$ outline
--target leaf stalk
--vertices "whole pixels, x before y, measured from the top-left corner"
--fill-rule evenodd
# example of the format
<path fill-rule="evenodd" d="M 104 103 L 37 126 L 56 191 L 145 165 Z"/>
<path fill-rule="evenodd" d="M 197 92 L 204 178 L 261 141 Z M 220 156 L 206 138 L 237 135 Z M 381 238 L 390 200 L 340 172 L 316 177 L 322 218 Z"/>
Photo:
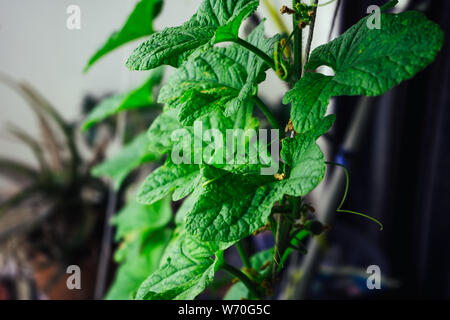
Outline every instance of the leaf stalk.
<path fill-rule="evenodd" d="M 262 59 L 269 65 L 271 69 L 276 70 L 275 67 L 273 59 L 268 55 L 264 52 L 255 46 L 245 40 L 241 38 L 237 37 L 231 41 L 242 46 L 256 55 Z"/>
<path fill-rule="evenodd" d="M 236 243 L 236 247 L 241 259 L 243 263 L 246 268 L 251 269 L 252 267 L 250 260 L 245 249 L 244 248 L 241 240 L 240 242 Z"/>
<path fill-rule="evenodd" d="M 279 129 L 281 128 L 278 122 L 275 117 L 272 113 L 268 107 L 259 97 L 255 96 L 252 99 L 253 101 L 257 106 L 263 113 L 266 117 L 274 129 Z"/>
<path fill-rule="evenodd" d="M 248 289 L 251 293 L 259 299 L 264 299 L 264 297 L 260 292 L 253 281 L 250 280 L 248 276 L 247 276 L 242 272 L 233 266 L 230 265 L 226 263 L 222 265 L 222 269 L 226 271 L 232 275 L 233 276 L 239 279 Z"/>

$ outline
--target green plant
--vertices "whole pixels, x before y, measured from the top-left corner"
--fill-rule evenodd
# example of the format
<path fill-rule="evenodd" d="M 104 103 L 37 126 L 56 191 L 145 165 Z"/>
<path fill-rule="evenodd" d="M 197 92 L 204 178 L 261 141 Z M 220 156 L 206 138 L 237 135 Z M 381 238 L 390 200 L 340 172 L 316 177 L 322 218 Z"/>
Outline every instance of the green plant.
<path fill-rule="evenodd" d="M 161 156 L 182 150 L 185 163 L 175 164 L 169 155 L 165 163 L 147 177 L 138 191 L 137 201 L 149 210 L 148 214 L 158 215 L 152 207 L 171 194 L 174 201 L 185 199 L 175 218 L 176 228 L 157 268 L 148 268 L 148 275 L 134 295 L 136 299 L 193 299 L 211 284 L 217 270 L 225 270 L 241 281 L 229 291 L 228 297 L 259 298 L 270 297 L 277 283 L 277 277 L 292 250 L 304 251 L 302 244 L 309 237 L 322 233 L 325 229 L 321 223 L 310 218 L 310 208 L 302 199 L 321 182 L 325 174 L 326 162 L 316 140 L 331 128 L 335 120 L 335 115 L 325 115 L 331 97 L 346 95 L 379 96 L 418 73 L 434 60 L 442 45 L 443 34 L 439 27 L 419 12 L 387 13 L 398 1 L 391 1 L 381 8 L 381 29 L 371 29 L 366 25 L 372 15 L 367 16 L 336 39 L 310 52 L 318 1 L 308 5 L 294 0 L 291 8 L 284 7 L 282 11 L 293 16 L 293 29 L 291 35 L 277 35 L 269 39 L 264 36 L 264 22 L 258 25 L 245 40 L 238 36 L 240 25 L 258 8 L 259 0 L 205 0 L 193 17 L 181 26 L 168 28 L 153 34 L 133 51 L 126 65 L 132 70 L 151 70 L 166 64 L 177 68 L 159 92 L 158 102 L 165 104 L 162 114 L 153 122 L 145 137 L 141 135 L 132 149 L 139 154 L 133 161 L 135 168 L 147 154 Z M 283 104 L 291 104 L 291 120 L 286 127 L 287 137 L 283 138 L 281 152 L 282 166 L 274 176 L 260 175 L 262 165 L 244 161 L 231 164 L 223 159 L 223 151 L 216 148 L 211 161 L 193 165 L 199 145 L 195 145 L 195 122 L 199 122 L 206 128 L 225 133 L 227 129 L 258 129 L 260 121 L 252 116 L 254 105 L 260 109 L 275 130 L 281 127 L 266 105 L 257 95 L 258 84 L 265 80 L 265 72 L 270 68 L 291 87 L 283 99 Z M 248 257 L 240 241 L 262 230 L 271 230 L 276 243 L 273 249 Z M 236 245 L 245 267 L 241 271 L 224 260 L 224 251 Z M 173 141 L 170 134 L 178 129 L 186 129 L 188 146 Z M 335 72 L 332 77 L 314 71 L 321 66 L 328 66 Z M 310 33 L 304 48 L 302 39 L 302 31 L 308 25 Z M 244 139 L 246 144 L 246 160 L 250 151 L 250 139 Z M 134 24 L 132 17 L 137 15 L 135 11 L 127 22 L 126 29 Z M 142 235 L 149 232 L 151 224 L 136 233 Z M 139 10 L 143 3 L 156 3 L 150 0 L 142 0 L 134 10 Z M 113 106 L 108 115 L 125 108 Z M 108 174 L 113 177 L 119 172 L 113 168 Z M 235 156 L 240 152 L 232 147 L 231 154 Z M 214 46 L 224 42 L 232 42 L 227 46 Z M 119 230 L 124 222 L 115 220 Z M 160 246 L 164 239 L 151 245 Z M 132 216 L 133 212 L 127 209 L 125 214 Z M 127 256 L 127 264 L 135 258 Z M 160 231 L 168 227 L 160 226 Z"/>

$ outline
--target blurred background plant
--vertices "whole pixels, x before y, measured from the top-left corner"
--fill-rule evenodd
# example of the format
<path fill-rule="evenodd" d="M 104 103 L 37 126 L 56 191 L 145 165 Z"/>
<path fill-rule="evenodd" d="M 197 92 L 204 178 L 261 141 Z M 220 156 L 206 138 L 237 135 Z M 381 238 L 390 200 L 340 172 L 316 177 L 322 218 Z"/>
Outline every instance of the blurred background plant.
<path fill-rule="evenodd" d="M 92 148 L 93 156 L 90 160 L 84 158 L 77 142 L 77 126 L 73 123 L 67 122 L 45 98 L 30 85 L 16 81 L 3 74 L 0 79 L 2 83 L 13 89 L 26 100 L 37 119 L 40 130 L 40 137 L 35 137 L 13 124 L 9 124 L 8 129 L 10 135 L 28 147 L 32 152 L 38 163 L 37 167 L 30 166 L 22 161 L 0 158 L 0 174 L 11 181 L 16 187 L 14 192 L 1 191 L 0 214 L 0 242 L 2 246 L 2 255 L 13 259 L 21 266 L 18 270 L 23 270 L 26 260 L 32 261 L 31 266 L 34 271 L 38 285 L 43 292 L 52 295 L 54 287 L 63 279 L 68 265 L 88 263 L 90 268 L 95 267 L 99 228 L 102 224 L 107 198 L 107 186 L 99 179 L 90 174 L 91 167 L 103 157 L 104 143 L 99 144 Z"/>
<path fill-rule="evenodd" d="M 128 94 L 111 95 L 97 99 L 89 95 L 84 99 L 83 114 L 90 114 L 84 124 L 85 133 L 80 137 L 78 121 L 68 123 L 42 95 L 29 84 L 18 82 L 3 73 L 0 77 L 0 82 L 14 90 L 27 101 L 39 124 L 40 137 L 35 137 L 13 124 L 8 124 L 8 134 L 28 147 L 39 164 L 35 167 L 19 160 L 0 158 L 0 175 L 15 185 L 0 191 L 0 263 L 3 270 L 11 270 L 14 280 L 12 285 L 5 276 L 4 284 L 10 287 L 9 295 L 14 292 L 12 297 L 32 298 L 39 292 L 46 294 L 48 298 L 87 299 L 94 297 L 95 287 L 105 215 L 115 210 L 120 204 L 116 193 L 127 188 L 139 174 L 131 175 L 132 171 L 141 164 L 159 159 L 159 155 L 146 152 L 142 145 L 148 143 L 142 134 L 130 141 L 154 119 L 159 108 L 153 98 L 153 88 L 161 82 L 162 69 L 154 73 L 144 85 Z M 140 263 L 130 261 L 121 268 L 121 278 L 130 277 L 124 281 L 119 281 L 118 286 L 127 285 L 129 279 L 138 277 L 135 271 L 155 262 L 149 251 L 162 252 L 164 247 L 158 248 L 158 244 L 148 248 L 146 256 L 140 252 L 138 244 L 145 245 L 147 238 L 141 235 L 134 237 L 133 220 L 128 220 L 128 211 L 131 218 L 145 214 L 145 210 L 157 211 L 167 218 L 171 205 L 166 201 L 147 208 L 134 203 L 124 208 L 120 215 L 127 224 L 118 235 L 117 239 L 126 238 L 116 257 L 117 261 L 124 261 L 124 255 L 136 256 Z M 81 293 L 75 290 L 71 296 L 66 287 L 66 267 L 73 264 L 82 265 L 84 275 Z M 134 219 L 134 227 L 165 243 L 168 237 L 167 232 L 154 226 L 146 228 L 145 221 Z M 103 121 L 111 108 L 120 107 L 126 108 L 138 108 L 133 114 Z M 115 156 L 99 165 L 104 160 L 107 149 L 115 150 L 114 145 L 123 143 L 125 147 Z M 117 191 L 112 191 L 108 184 L 96 176 L 110 176 Z M 117 293 L 119 289 L 113 289 L 112 296 L 126 298 Z M 159 231 L 155 234 L 146 233 L 150 231 Z"/>
<path fill-rule="evenodd" d="M 39 298 L 40 293 L 51 299 L 82 299 L 103 298 L 111 269 L 112 223 L 118 226 L 116 240 L 121 243 L 114 257 L 121 265 L 108 297 L 116 299 L 127 299 L 153 269 L 158 268 L 158 262 L 171 234 L 166 226 L 172 216 L 170 201 L 164 200 L 152 206 L 143 206 L 133 201 L 124 206 L 118 215 L 111 220 L 113 215 L 132 191 L 126 192 L 136 179 L 141 177 L 140 171 L 149 172 L 152 168 L 143 164 L 161 159 L 160 153 L 147 152 L 148 141 L 144 132 L 161 110 L 154 96 L 163 76 L 163 68 L 151 73 L 143 85 L 126 93 L 113 94 L 97 98 L 91 95 L 84 97 L 81 117 L 87 117 L 82 126 L 84 133 L 80 134 L 78 121 L 68 122 L 38 91 L 28 84 L 16 81 L 7 75 L 1 73 L 0 82 L 14 90 L 25 100 L 35 114 L 39 127 L 40 137 L 36 137 L 16 125 L 8 124 L 8 134 L 31 149 L 38 165 L 33 166 L 24 161 L 5 158 L 0 158 L 0 175 L 14 184 L 0 190 L 0 269 L 4 276 L 0 275 L 0 298 Z M 124 43 L 124 38 L 141 36 L 153 32 L 152 19 L 148 25 L 147 14 L 158 15 L 162 1 L 139 1 L 140 15 L 131 17 L 143 21 L 142 30 L 124 28 L 124 33 L 115 33 L 90 61 L 89 65 Z M 83 273 L 81 290 L 66 290 L 66 267 L 74 264 L 79 265 Z M 112 183 L 108 183 L 98 177 L 109 177 Z M 133 112 L 122 112 L 132 108 Z M 107 154 L 113 154 L 105 161 Z"/>

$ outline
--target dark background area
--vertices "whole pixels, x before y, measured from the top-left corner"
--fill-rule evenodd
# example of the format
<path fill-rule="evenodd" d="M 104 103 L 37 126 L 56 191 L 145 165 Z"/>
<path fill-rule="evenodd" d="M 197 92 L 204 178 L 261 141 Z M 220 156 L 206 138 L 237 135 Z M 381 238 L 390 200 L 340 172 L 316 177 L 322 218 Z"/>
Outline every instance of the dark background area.
<path fill-rule="evenodd" d="M 363 265 L 379 264 L 384 274 L 399 281 L 400 286 L 395 289 L 384 291 L 379 296 L 383 298 L 450 298 L 450 259 L 448 254 L 450 247 L 450 151 L 447 142 L 450 135 L 450 97 L 449 93 L 450 43 L 450 1 L 424 1 L 412 0 L 408 8 L 423 11 L 428 18 L 438 23 L 445 32 L 444 47 L 434 63 L 411 80 L 394 89 L 384 96 L 377 99 L 363 145 L 357 153 L 346 155 L 351 177 L 350 192 L 345 206 L 372 215 L 383 222 L 385 229 L 381 232 L 367 221 L 340 214 L 330 236 L 330 241 L 343 249 L 348 261 Z M 337 120 L 332 137 L 334 152 L 337 155 L 359 98 L 343 97 L 336 100 Z M 369 5 L 383 5 L 385 1 L 363 0 L 359 1 L 343 1 L 341 9 L 342 21 L 341 30 L 345 30 L 358 21 Z"/>

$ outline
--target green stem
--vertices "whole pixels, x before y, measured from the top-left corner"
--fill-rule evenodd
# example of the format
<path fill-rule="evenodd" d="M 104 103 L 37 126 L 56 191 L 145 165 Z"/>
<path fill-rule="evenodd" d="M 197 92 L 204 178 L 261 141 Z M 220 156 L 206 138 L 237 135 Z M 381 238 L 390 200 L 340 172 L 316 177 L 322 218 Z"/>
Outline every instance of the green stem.
<path fill-rule="evenodd" d="M 298 219 L 299 218 L 301 218 L 301 201 L 302 201 L 301 197 L 297 197 L 299 198 L 294 198 L 293 213 L 294 217 Z"/>
<path fill-rule="evenodd" d="M 264 299 L 264 298 L 260 293 L 254 282 L 253 282 L 242 272 L 236 268 L 230 265 L 225 263 L 226 264 L 222 265 L 222 269 L 226 271 L 232 275 L 233 276 L 239 279 L 248 289 L 255 296 L 259 299 Z"/>
<path fill-rule="evenodd" d="M 242 241 L 239 242 L 235 244 L 235 245 L 237 249 L 243 263 L 246 268 L 251 269 L 252 269 L 252 266 L 248 256 L 242 244 Z"/>
<path fill-rule="evenodd" d="M 280 126 L 274 115 L 271 112 L 267 106 L 259 97 L 255 96 L 254 96 L 252 100 L 264 114 L 268 120 L 271 124 L 274 129 L 280 129 Z"/>
<path fill-rule="evenodd" d="M 281 51 L 283 53 L 288 45 L 289 45 L 290 42 L 299 28 L 298 26 L 295 26 L 293 31 L 291 32 L 286 40 L 285 44 L 282 46 Z"/>
<path fill-rule="evenodd" d="M 277 224 L 275 239 L 275 244 L 273 253 L 272 270 L 272 282 L 273 286 L 275 284 L 277 272 L 281 258 L 282 257 L 279 251 L 280 240 L 281 234 L 281 226 L 283 217 L 281 216 L 280 215 Z"/>
<path fill-rule="evenodd" d="M 309 57 L 311 49 L 313 39 L 315 24 L 316 20 L 317 10 L 318 0 L 314 0 L 313 13 L 312 18 L 311 16 L 311 21 L 309 29 L 309 33 L 305 51 L 305 66 L 306 66 L 309 60 Z M 304 74 L 305 70 L 304 69 L 302 74 Z"/>
<path fill-rule="evenodd" d="M 294 14 L 293 17 L 293 29 L 295 30 L 294 35 L 294 46 L 293 50 L 294 56 L 294 74 L 295 72 L 294 79 L 295 81 L 299 79 L 300 79 L 302 72 L 302 29 L 298 27 L 298 18 L 299 20 L 298 14 Z M 293 0 L 292 6 L 295 8 L 297 4 L 301 2 L 301 0 Z"/>
<path fill-rule="evenodd" d="M 290 239 L 289 235 L 291 231 L 293 223 L 291 219 L 282 215 L 279 215 L 275 236 L 275 242 L 272 266 L 272 284 L 275 285 L 276 277 L 281 268 L 283 260 L 286 251 L 289 247 L 290 243 Z M 296 81 L 300 79 L 302 75 L 302 29 L 297 26 L 299 18 L 298 15 L 293 15 L 294 51 L 294 69 L 293 80 Z M 294 204 L 292 212 L 292 218 L 299 211 L 300 201 L 299 199 L 294 199 Z M 294 8 L 302 0 L 293 0 L 292 4 Z"/>
<path fill-rule="evenodd" d="M 273 256 L 272 271 L 272 283 L 275 284 L 276 279 L 278 272 L 283 266 L 282 258 L 286 250 L 289 246 L 290 242 L 290 235 L 294 221 L 291 215 L 279 215 L 278 218 L 276 233 L 275 238 L 275 244 Z"/>
<path fill-rule="evenodd" d="M 309 234 L 307 231 L 303 230 L 299 232 L 290 240 L 290 244 L 294 246 L 298 245 L 298 244 L 302 243 L 303 240 L 309 236 Z M 280 266 L 282 266 L 287 260 L 293 249 L 289 247 L 285 250 L 285 251 L 280 261 Z M 280 272 L 282 268 L 278 268 L 278 272 Z"/>
<path fill-rule="evenodd" d="M 259 57 L 265 61 L 272 69 L 276 71 L 273 59 L 268 55 L 264 52 L 255 46 L 245 40 L 238 37 L 238 38 L 231 40 L 229 40 L 240 45 L 252 52 Z"/>

